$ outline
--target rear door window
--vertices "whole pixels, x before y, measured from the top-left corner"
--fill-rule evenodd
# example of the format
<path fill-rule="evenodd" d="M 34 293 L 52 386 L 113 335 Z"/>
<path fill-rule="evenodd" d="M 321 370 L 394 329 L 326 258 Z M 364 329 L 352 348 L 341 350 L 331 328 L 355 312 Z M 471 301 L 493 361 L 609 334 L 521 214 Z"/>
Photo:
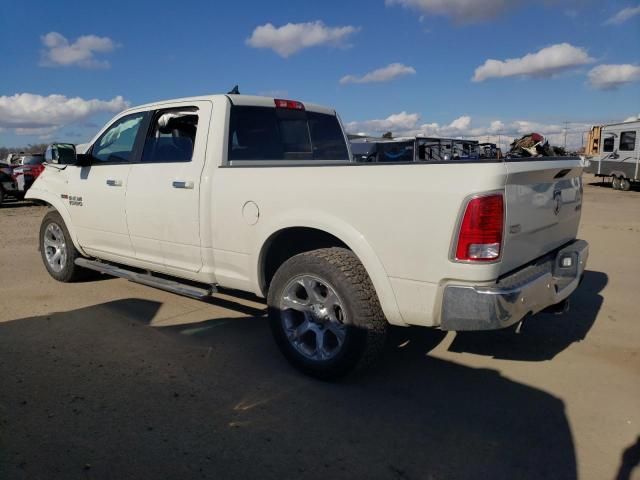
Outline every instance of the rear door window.
<path fill-rule="evenodd" d="M 247 160 L 267 161 L 276 160 L 349 160 L 345 139 L 336 116 L 327 114 L 288 109 L 250 106 L 233 106 L 231 110 L 228 161 Z"/>
<path fill-rule="evenodd" d="M 192 159 L 198 124 L 198 109 L 194 107 L 179 108 L 158 110 L 154 114 L 145 142 L 142 158 L 142 162 L 151 163 L 184 162 L 190 162 Z"/>

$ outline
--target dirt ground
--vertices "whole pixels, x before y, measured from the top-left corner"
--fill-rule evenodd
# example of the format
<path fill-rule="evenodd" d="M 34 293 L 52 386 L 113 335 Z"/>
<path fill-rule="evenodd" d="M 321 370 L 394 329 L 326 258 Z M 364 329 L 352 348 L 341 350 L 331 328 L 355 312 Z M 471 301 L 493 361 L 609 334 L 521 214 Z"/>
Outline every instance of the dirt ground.
<path fill-rule="evenodd" d="M 340 384 L 322 383 L 302 376 L 289 367 L 277 351 L 264 318 L 264 304 L 247 297 L 220 295 L 208 304 L 108 277 L 71 285 L 54 282 L 46 273 L 37 250 L 37 230 L 45 209 L 24 203 L 6 203 L 0 210 L 0 480 L 23 479 L 349 478 L 384 479 L 640 479 L 640 318 L 636 296 L 640 294 L 640 192 L 621 192 L 593 183 L 586 185 L 581 236 L 592 244 L 585 281 L 572 298 L 572 310 L 563 316 L 540 315 L 527 320 L 518 332 L 455 334 L 422 329 L 396 329 L 382 365 L 367 374 Z"/>

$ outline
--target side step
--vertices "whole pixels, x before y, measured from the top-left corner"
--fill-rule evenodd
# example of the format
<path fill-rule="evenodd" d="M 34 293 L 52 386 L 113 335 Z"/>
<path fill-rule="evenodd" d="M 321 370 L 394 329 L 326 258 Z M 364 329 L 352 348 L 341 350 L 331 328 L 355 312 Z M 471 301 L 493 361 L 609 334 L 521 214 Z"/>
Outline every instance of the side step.
<path fill-rule="evenodd" d="M 181 295 L 198 299 L 203 299 L 210 296 L 218 290 L 214 286 L 202 288 L 177 281 L 170 280 L 152 275 L 149 273 L 140 273 L 107 263 L 100 261 L 83 258 L 77 258 L 74 263 L 81 267 L 97 271 L 101 273 L 126 279 L 133 282 L 153 287 Z"/>

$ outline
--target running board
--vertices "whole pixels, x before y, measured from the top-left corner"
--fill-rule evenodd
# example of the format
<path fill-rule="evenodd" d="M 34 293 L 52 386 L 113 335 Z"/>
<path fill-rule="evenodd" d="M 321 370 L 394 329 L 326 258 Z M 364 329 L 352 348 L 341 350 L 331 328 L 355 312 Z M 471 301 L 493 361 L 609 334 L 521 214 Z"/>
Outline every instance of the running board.
<path fill-rule="evenodd" d="M 188 297 L 199 299 L 203 299 L 209 297 L 218 290 L 213 286 L 207 288 L 202 288 L 188 284 L 151 275 L 150 273 L 140 273 L 133 271 L 104 262 L 82 258 L 77 258 L 74 263 L 81 267 L 93 270 L 105 274 L 126 279 L 133 282 L 160 289 Z"/>

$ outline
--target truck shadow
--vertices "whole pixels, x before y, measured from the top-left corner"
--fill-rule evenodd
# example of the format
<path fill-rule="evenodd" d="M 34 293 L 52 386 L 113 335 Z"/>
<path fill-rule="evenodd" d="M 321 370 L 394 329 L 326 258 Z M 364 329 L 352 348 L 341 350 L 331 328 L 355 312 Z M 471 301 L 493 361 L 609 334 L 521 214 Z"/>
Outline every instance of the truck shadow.
<path fill-rule="evenodd" d="M 478 369 L 427 356 L 424 347 L 438 342 L 442 333 L 430 332 L 403 347 L 394 349 L 378 369 L 352 381 L 335 384 L 319 382 L 300 375 L 287 364 L 276 349 L 264 317 L 221 318 L 193 325 L 158 328 L 149 327 L 162 304 L 134 298 L 0 324 L 0 479 L 19 478 L 211 478 L 386 478 L 525 479 L 551 478 L 576 479 L 577 473 L 573 439 L 562 400 L 538 389 L 507 379 L 495 370 Z"/>
<path fill-rule="evenodd" d="M 495 331 L 469 332 L 458 332 L 448 350 L 454 352 L 464 352 L 504 359 L 526 361 L 542 361 L 551 359 L 574 343 L 584 339 L 594 324 L 604 299 L 600 293 L 608 283 L 608 276 L 603 272 L 586 271 L 581 285 L 570 298 L 571 309 L 563 315 L 556 315 L 543 313 L 524 319 L 518 331 L 511 329 Z"/>

